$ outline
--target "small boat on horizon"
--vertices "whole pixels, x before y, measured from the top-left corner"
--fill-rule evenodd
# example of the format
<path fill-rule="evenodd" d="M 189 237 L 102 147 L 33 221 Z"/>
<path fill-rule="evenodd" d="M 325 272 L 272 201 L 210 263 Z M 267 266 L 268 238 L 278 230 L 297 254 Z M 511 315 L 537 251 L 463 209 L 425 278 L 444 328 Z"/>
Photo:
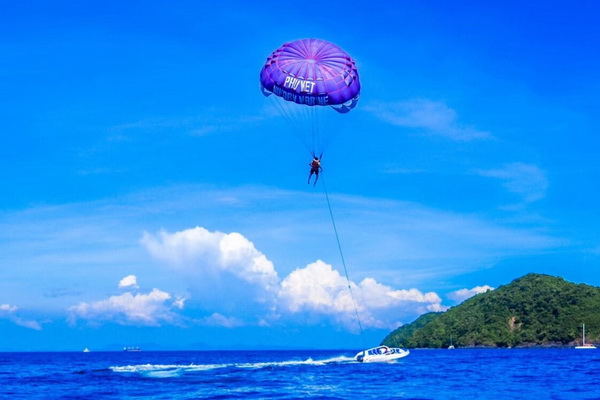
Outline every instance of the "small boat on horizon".
<path fill-rule="evenodd" d="M 396 360 L 407 356 L 410 354 L 409 350 L 384 346 L 380 346 L 373 348 L 362 351 L 356 354 L 355 359 L 356 361 L 365 363 L 372 362 L 388 362 Z"/>
<path fill-rule="evenodd" d="M 90 352 L 90 349 L 86 347 L 87 348 L 84 348 L 83 352 L 86 353 Z"/>
<path fill-rule="evenodd" d="M 123 351 L 128 352 L 138 352 L 142 351 L 140 347 L 133 346 L 131 347 L 125 347 L 124 346 Z"/>
<path fill-rule="evenodd" d="M 582 345 L 578 346 L 575 346 L 575 349 L 596 349 L 596 347 L 594 344 L 590 343 L 586 343 L 585 336 L 585 324 L 583 324 L 582 327 Z"/>

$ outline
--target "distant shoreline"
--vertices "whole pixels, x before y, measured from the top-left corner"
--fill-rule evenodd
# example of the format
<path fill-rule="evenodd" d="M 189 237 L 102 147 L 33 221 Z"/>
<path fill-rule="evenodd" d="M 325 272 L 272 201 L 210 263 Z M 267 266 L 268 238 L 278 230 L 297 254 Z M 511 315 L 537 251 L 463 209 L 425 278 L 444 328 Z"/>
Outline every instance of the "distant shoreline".
<path fill-rule="evenodd" d="M 132 353 L 136 354 L 151 353 L 188 353 L 192 352 L 205 353 L 213 353 L 217 352 L 230 353 L 238 351 L 251 352 L 341 352 L 352 353 L 361 349 L 356 348 L 350 349 L 253 349 L 242 349 L 238 350 L 226 349 L 221 350 L 217 349 L 167 350 L 168 349 L 152 350 L 148 350 L 131 352 L 120 350 L 92 350 L 89 352 L 84 352 L 80 350 L 0 350 L 0 354 L 31 353 L 80 353 L 84 354 L 99 353 L 124 353 L 128 355 Z M 487 346 L 464 346 L 456 347 L 452 350 L 502 350 L 525 349 L 574 349 L 574 345 L 539 345 L 509 347 Z M 451 350 L 446 347 L 408 347 L 409 350 Z"/>

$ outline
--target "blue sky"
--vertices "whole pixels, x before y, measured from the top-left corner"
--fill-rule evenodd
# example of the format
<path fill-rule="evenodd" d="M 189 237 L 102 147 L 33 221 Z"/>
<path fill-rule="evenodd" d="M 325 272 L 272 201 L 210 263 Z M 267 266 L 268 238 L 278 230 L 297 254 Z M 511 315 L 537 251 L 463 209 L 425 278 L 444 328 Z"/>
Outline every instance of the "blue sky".
<path fill-rule="evenodd" d="M 390 330 L 428 311 L 441 311 L 484 289 L 495 288 L 529 272 L 553 274 L 574 282 L 600 285 L 598 124 L 600 6 L 595 1 L 531 3 L 507 1 L 416 2 L 350 1 L 336 7 L 319 9 L 264 2 L 254 5 L 233 1 L 215 2 L 32 2 L 5 3 L 0 19 L 0 182 L 0 350 L 48 350 L 115 349 L 125 344 L 172 349 L 201 348 L 356 348 L 378 344 Z M 357 108 L 325 129 L 332 138 L 323 159 L 325 181 L 365 334 L 359 334 L 322 185 L 306 185 L 310 157 L 289 123 L 258 90 L 258 74 L 267 56 L 284 42 L 312 36 L 337 43 L 355 58 L 363 87 Z"/>

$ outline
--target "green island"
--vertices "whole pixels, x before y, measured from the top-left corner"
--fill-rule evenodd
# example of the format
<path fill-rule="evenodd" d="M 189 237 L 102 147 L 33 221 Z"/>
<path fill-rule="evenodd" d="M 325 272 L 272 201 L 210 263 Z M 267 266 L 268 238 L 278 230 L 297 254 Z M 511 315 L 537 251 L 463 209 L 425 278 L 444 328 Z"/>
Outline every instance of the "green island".
<path fill-rule="evenodd" d="M 425 348 L 447 348 L 451 343 L 456 347 L 553 347 L 574 346 L 582 341 L 582 324 L 586 324 L 586 342 L 596 342 L 600 337 L 600 288 L 583 284 L 573 284 L 559 277 L 530 273 L 496 289 L 479 294 L 444 312 L 424 314 L 413 322 L 402 326 L 392 332 L 381 343 L 391 347 Z"/>

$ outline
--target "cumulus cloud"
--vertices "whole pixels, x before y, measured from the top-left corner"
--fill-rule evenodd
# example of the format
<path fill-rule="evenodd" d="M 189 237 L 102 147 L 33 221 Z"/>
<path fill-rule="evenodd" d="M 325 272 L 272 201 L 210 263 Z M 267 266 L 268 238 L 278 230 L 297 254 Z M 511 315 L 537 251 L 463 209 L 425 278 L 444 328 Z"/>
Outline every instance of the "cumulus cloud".
<path fill-rule="evenodd" d="M 201 227 L 195 228 L 173 233 L 162 231 L 155 235 L 145 233 L 141 241 L 152 255 L 181 270 L 201 275 L 208 276 L 221 272 L 227 272 L 248 283 L 264 287 L 268 292 L 276 289 L 279 279 L 272 262 L 262 253 L 256 249 L 253 243 L 240 234 L 235 232 L 227 234 L 220 232 L 211 232 Z"/>
<path fill-rule="evenodd" d="M 20 326 L 35 330 L 40 330 L 42 329 L 41 325 L 37 321 L 25 319 L 17 315 L 18 307 L 13 305 L 7 304 L 0 304 L 0 318 L 5 318 Z"/>
<path fill-rule="evenodd" d="M 347 280 L 329 265 L 319 260 L 289 274 L 282 282 L 280 296 L 282 301 L 281 306 L 291 313 L 306 312 L 313 314 L 331 315 L 351 329 L 357 326 L 354 304 Z M 409 308 L 415 310 L 419 313 L 430 311 L 441 311 L 445 309 L 439 296 L 433 292 L 423 293 L 416 289 L 404 290 L 395 290 L 388 286 L 378 283 L 374 278 L 367 278 L 358 284 L 350 283 L 362 324 L 367 327 L 386 328 L 398 326 L 394 317 L 398 317 Z"/>
<path fill-rule="evenodd" d="M 125 277 L 119 282 L 118 288 L 122 289 L 127 288 L 139 288 L 137 284 L 137 277 L 134 275 L 129 275 Z"/>
<path fill-rule="evenodd" d="M 504 182 L 504 187 L 509 191 L 516 194 L 521 195 L 526 202 L 532 202 L 540 199 L 544 197 L 548 186 L 548 181 L 545 172 L 535 165 L 517 162 L 515 163 L 510 163 L 498 169 L 478 170 L 475 172 L 480 175 L 499 179 Z"/>
<path fill-rule="evenodd" d="M 158 189 L 112 200 L 50 207 L 40 207 L 4 215 L 1 220 L 0 252 L 7 257 L 6 263 L 21 266 L 23 276 L 36 276 L 40 263 L 50 266 L 43 287 L 30 290 L 16 287 L 4 294 L 5 303 L 20 305 L 22 298 L 35 295 L 56 313 L 82 301 L 90 303 L 133 290 L 129 288 L 117 289 L 119 279 L 131 273 L 137 274 L 137 282 L 140 286 L 144 268 L 156 279 L 165 271 L 150 271 L 153 266 L 141 257 L 140 250 L 146 251 L 139 241 L 131 242 L 132 235 L 139 235 L 156 211 L 166 220 L 157 223 L 194 228 L 185 224 L 193 214 L 215 227 L 224 218 L 233 221 L 246 238 L 255 239 L 256 251 L 277 262 L 274 268 L 282 279 L 293 270 L 319 258 L 331 262 L 337 259 L 336 249 L 329 245 L 331 238 L 327 220 L 320 217 L 322 197 L 316 194 L 304 196 L 302 202 L 298 202 L 298 193 L 255 186 L 220 189 L 192 185 Z M 443 211 L 408 202 L 329 193 L 339 212 L 347 216 L 340 232 L 344 239 L 344 247 L 352 250 L 351 278 L 371 277 L 395 289 L 420 288 L 419 282 L 470 272 L 516 255 L 539 254 L 558 248 L 571 249 L 572 243 L 547 233 L 546 221 L 527 222 L 490 219 L 480 214 Z M 248 324 L 262 322 L 275 326 L 278 322 L 267 318 L 270 309 L 277 306 L 279 280 L 273 279 L 275 289 L 267 293 L 260 284 L 245 284 L 256 290 L 241 292 L 239 288 L 244 282 L 218 266 L 205 264 L 218 258 L 196 257 L 190 265 L 176 265 L 164 258 L 159 262 L 171 268 L 166 274 L 170 287 L 156 285 L 143 289 L 144 294 L 155 286 L 171 294 L 186 293 L 185 309 L 180 313 L 196 318 L 218 312 L 229 317 L 234 316 Z M 74 268 L 85 268 L 87 278 L 100 284 L 108 269 L 128 264 L 130 269 L 111 282 L 115 291 L 102 296 L 87 297 L 79 275 L 65 272 Z M 380 318 L 407 322 L 416 318 L 408 313 L 400 316 L 393 310 Z M 258 246 L 258 238 L 268 238 L 270 243 Z M 149 235 L 156 240 L 161 239 L 158 230 Z M 23 318 L 36 319 L 20 309 Z M 262 309 L 258 310 L 257 302 L 262 295 Z M 167 215 L 158 211 L 165 209 L 173 210 Z M 203 287 L 189 288 L 203 281 Z M 334 264 L 334 268 L 342 272 L 341 265 Z M 40 283 L 29 279 L 31 285 Z M 69 243 L 61 247 L 56 243 Z"/>
<path fill-rule="evenodd" d="M 180 298 L 175 299 L 168 293 L 155 288 L 148 293 L 135 293 L 131 291 L 118 295 L 111 296 L 107 299 L 91 302 L 83 302 L 69 308 L 69 321 L 73 324 L 79 319 L 90 321 L 95 324 L 104 321 L 112 321 L 122 325 L 149 326 L 160 326 L 164 323 L 171 324 L 177 324 L 180 320 L 180 316 L 172 310 L 183 308 L 184 299 Z M 122 286 L 133 288 L 133 284 Z M 130 278 L 127 282 L 132 283 Z"/>
<path fill-rule="evenodd" d="M 305 268 L 297 269 L 289 274 L 281 283 L 281 290 L 280 295 L 284 302 L 287 309 L 292 312 L 296 312 L 306 309 L 329 313 L 336 313 L 342 311 L 347 312 L 353 310 L 353 305 L 349 293 L 346 281 L 337 271 L 333 270 L 331 266 L 319 260 L 306 266 Z"/>
<path fill-rule="evenodd" d="M 488 285 L 481 286 L 477 286 L 470 289 L 466 289 L 466 288 L 455 291 L 448 294 L 448 298 L 460 303 L 461 302 L 480 293 L 484 293 L 490 290 L 494 290 L 494 288 Z"/>
<path fill-rule="evenodd" d="M 358 284 L 350 282 L 329 264 L 320 260 L 294 270 L 281 281 L 272 262 L 247 239 L 239 233 L 212 232 L 200 227 L 173 233 L 162 231 L 157 234 L 145 233 L 140 241 L 154 257 L 166 263 L 184 276 L 190 286 L 203 285 L 201 289 L 191 290 L 194 304 L 213 314 L 201 320 L 201 324 L 213 326 L 233 327 L 251 324 L 268 325 L 276 321 L 303 319 L 304 322 L 315 323 L 328 320 L 354 331 L 357 327 L 355 304 L 358 310 L 363 326 L 379 328 L 397 327 L 399 320 L 408 315 L 414 316 L 429 311 L 442 311 L 446 309 L 437 293 L 423 293 L 416 289 L 400 290 L 378 283 L 374 278 L 367 278 Z M 254 288 L 249 293 L 240 282 Z M 354 294 L 354 300 L 348 288 L 349 284 Z M 232 280 L 232 276 L 237 279 L 237 283 Z M 219 285 L 224 280 L 227 285 Z"/>
<path fill-rule="evenodd" d="M 491 137 L 489 133 L 466 126 L 459 123 L 457 113 L 443 102 L 426 99 L 414 99 L 409 101 L 395 102 L 378 102 L 363 108 L 382 120 L 396 126 L 422 129 L 431 134 L 442 136 L 458 141 L 466 141 L 478 139 L 483 139 Z"/>

